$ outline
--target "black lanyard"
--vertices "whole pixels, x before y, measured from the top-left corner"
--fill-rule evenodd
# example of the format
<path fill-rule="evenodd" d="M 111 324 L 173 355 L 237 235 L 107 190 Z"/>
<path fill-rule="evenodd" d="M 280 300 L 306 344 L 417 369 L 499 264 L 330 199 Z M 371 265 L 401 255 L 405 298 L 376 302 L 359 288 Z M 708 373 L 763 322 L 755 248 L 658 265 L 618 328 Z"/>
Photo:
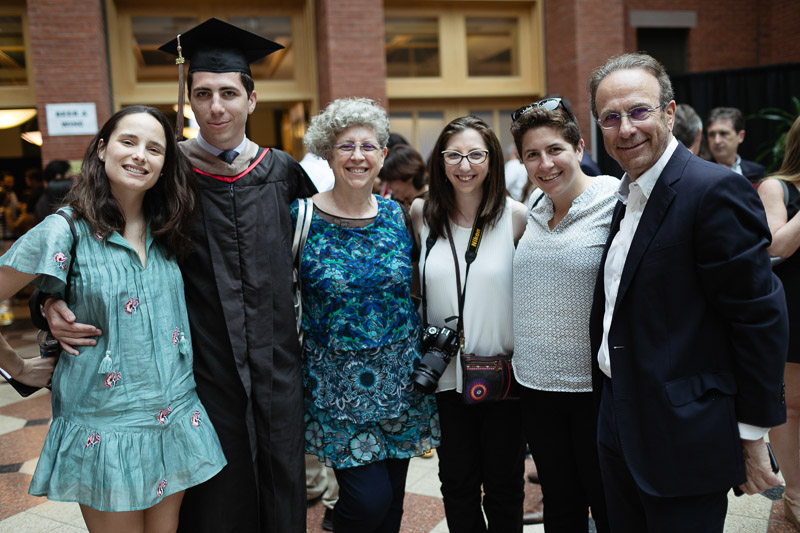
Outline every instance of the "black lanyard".
<path fill-rule="evenodd" d="M 468 275 L 471 263 L 476 259 L 479 246 L 482 239 L 485 219 L 483 212 L 485 198 L 480 206 L 473 225 L 465 254 L 466 270 L 463 291 L 461 285 L 459 263 L 449 223 L 445 228 L 453 256 L 456 278 L 458 301 L 458 316 L 445 319 L 446 323 L 458 318 L 456 331 L 459 335 L 460 349 L 464 350 L 464 334 L 463 313 Z M 422 285 L 423 323 L 426 328 L 428 324 L 427 317 L 426 279 L 425 275 L 429 253 L 437 240 L 429 236 L 426 240 L 425 264 L 423 268 Z"/>

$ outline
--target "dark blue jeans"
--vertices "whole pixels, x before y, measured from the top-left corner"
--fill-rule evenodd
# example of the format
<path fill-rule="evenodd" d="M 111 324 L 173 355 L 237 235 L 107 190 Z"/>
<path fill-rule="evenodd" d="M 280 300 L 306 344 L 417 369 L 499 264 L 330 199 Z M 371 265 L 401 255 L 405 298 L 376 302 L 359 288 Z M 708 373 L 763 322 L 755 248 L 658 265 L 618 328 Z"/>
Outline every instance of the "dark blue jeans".
<path fill-rule="evenodd" d="M 334 509 L 333 522 L 335 531 L 343 533 L 399 533 L 402 518 L 405 484 L 409 463 L 409 459 L 389 459 L 358 467 L 334 470 L 340 488 L 338 501 Z"/>

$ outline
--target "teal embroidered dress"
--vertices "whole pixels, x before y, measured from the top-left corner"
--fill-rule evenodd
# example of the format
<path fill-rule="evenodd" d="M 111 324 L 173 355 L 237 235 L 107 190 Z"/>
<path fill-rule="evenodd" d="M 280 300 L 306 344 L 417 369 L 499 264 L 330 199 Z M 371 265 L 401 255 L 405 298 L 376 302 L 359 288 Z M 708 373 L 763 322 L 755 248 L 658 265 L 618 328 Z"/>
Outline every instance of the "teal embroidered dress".
<path fill-rule="evenodd" d="M 106 240 L 81 220 L 76 220 L 77 258 L 70 280 L 70 306 L 79 322 L 96 325 L 103 331 L 95 346 L 79 347 L 78 358 L 62 352 L 52 379 L 53 420 L 29 490 L 30 494 L 55 500 L 78 502 L 102 511 L 128 511 L 148 508 L 160 502 L 162 498 L 205 481 L 220 471 L 226 463 L 218 438 L 195 392 L 191 344 L 182 279 L 177 265 L 147 233 L 146 269 L 133 248 L 116 231 Z M 72 235 L 65 218 L 53 214 L 21 238 L 1 259 L 0 263 L 22 272 L 41 275 L 33 283 L 48 292 L 63 293 L 71 258 Z"/>
<path fill-rule="evenodd" d="M 409 377 L 420 356 L 420 322 L 410 295 L 412 243 L 401 208 L 396 202 L 377 197 L 378 213 L 374 220 L 352 224 L 347 219 L 340 225 L 327 220 L 315 210 L 301 263 L 303 310 L 306 453 L 313 454 L 328 465 L 338 469 L 360 466 L 390 458 L 403 459 L 421 455 L 439 444 L 438 416 L 434 396 L 422 394 L 412 388 Z M 293 220 L 298 216 L 296 201 L 291 208 Z"/>

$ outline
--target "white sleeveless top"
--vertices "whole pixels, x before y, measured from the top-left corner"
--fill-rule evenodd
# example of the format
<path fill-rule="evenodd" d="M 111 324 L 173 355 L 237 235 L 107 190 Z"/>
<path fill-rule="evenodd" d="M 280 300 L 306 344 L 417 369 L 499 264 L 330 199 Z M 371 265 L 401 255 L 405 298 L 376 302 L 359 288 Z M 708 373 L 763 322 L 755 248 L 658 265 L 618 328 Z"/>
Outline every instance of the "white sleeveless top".
<path fill-rule="evenodd" d="M 512 199 L 506 199 L 506 204 L 502 214 L 496 225 L 485 230 L 481 240 L 476 258 L 470 267 L 464 307 L 465 352 L 478 355 L 492 356 L 513 351 L 514 343 L 513 332 L 512 299 L 514 245 L 511 204 Z M 428 323 L 439 327 L 446 326 L 456 331 L 457 319 L 445 323 L 445 319 L 458 315 L 458 302 L 453 254 L 446 236 L 440 237 L 432 248 L 426 262 L 426 240 L 429 233 L 429 228 L 425 224 L 421 231 L 421 253 L 419 266 L 420 282 L 425 268 Z M 450 224 L 459 264 L 462 289 L 466 272 L 465 253 L 472 228 L 465 228 Z M 455 389 L 461 392 L 461 370 L 457 357 L 453 357 L 438 384 L 437 392 Z"/>

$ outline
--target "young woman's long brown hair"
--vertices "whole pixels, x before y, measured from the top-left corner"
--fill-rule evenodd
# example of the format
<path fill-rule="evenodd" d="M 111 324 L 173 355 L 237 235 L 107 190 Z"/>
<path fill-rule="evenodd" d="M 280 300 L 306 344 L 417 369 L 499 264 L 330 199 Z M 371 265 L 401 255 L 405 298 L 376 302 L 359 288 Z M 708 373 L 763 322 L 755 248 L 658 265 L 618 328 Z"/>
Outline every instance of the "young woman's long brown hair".
<path fill-rule="evenodd" d="M 500 218 L 505 207 L 506 191 L 504 172 L 504 160 L 502 148 L 495 134 L 483 120 L 474 116 L 464 116 L 451 121 L 442 131 L 433 149 L 428 162 L 429 178 L 429 192 L 423 208 L 423 215 L 431 237 L 436 238 L 446 235 L 446 227 L 455 216 L 456 206 L 454 190 L 446 175 L 442 153 L 452 136 L 469 129 L 474 130 L 480 134 L 489 151 L 488 158 L 489 170 L 483 186 L 485 224 L 487 228 L 492 227 Z"/>
<path fill-rule="evenodd" d="M 65 199 L 65 203 L 73 208 L 75 215 L 86 220 L 93 229 L 107 237 L 113 230 L 123 234 L 126 222 L 116 200 L 112 195 L 104 164 L 99 158 L 98 149 L 101 140 L 106 144 L 122 118 L 129 115 L 144 113 L 154 117 L 163 128 L 166 140 L 165 160 L 161 175 L 154 186 L 146 192 L 143 203 L 143 214 L 150 228 L 151 235 L 171 254 L 183 259 L 191 250 L 191 219 L 195 206 L 194 175 L 187 160 L 180 151 L 170 123 L 160 110 L 146 106 L 130 106 L 119 111 L 109 119 L 91 142 L 85 153 L 79 177 Z"/>
<path fill-rule="evenodd" d="M 774 177 L 790 182 L 800 182 L 800 116 L 794 122 L 786 137 L 784 157 L 781 168 Z"/>

